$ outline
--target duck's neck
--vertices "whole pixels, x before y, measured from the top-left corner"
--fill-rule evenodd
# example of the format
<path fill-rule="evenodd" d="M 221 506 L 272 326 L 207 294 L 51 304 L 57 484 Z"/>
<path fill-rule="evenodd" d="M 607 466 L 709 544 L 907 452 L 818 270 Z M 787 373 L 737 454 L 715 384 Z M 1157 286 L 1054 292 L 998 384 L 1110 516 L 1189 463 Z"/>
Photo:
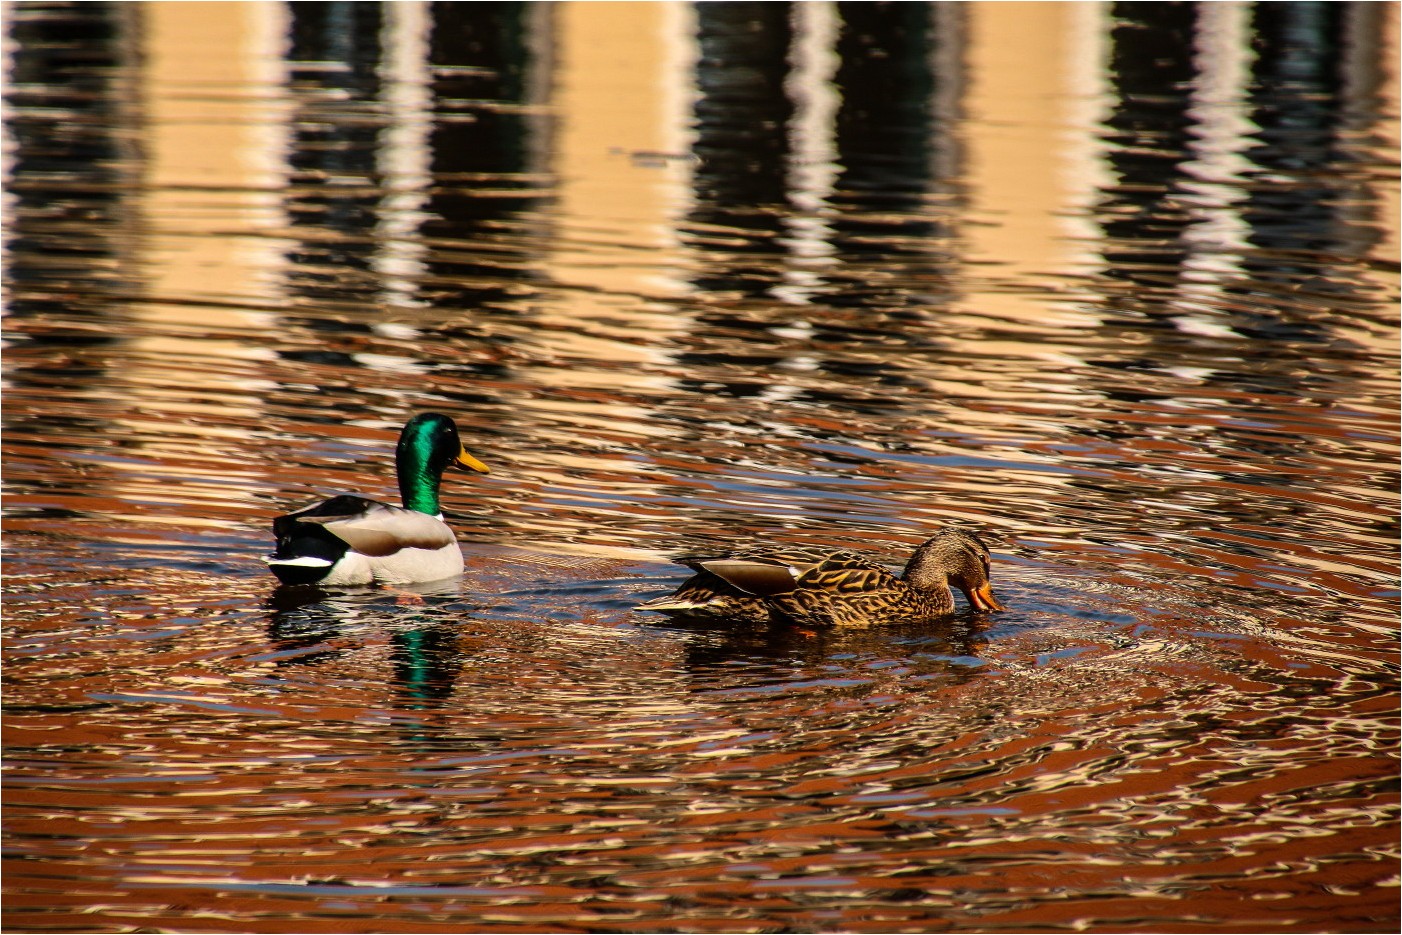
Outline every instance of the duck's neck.
<path fill-rule="evenodd" d="M 901 577 L 911 588 L 922 592 L 949 595 L 947 568 L 931 542 L 927 542 L 916 550 L 906 565 Z"/>
<path fill-rule="evenodd" d="M 401 438 L 396 451 L 396 470 L 402 506 L 408 509 L 435 516 L 440 514 L 439 487 L 442 473 L 446 465 L 441 459 L 435 458 L 432 441 L 427 434 L 413 435 L 407 432 Z"/>

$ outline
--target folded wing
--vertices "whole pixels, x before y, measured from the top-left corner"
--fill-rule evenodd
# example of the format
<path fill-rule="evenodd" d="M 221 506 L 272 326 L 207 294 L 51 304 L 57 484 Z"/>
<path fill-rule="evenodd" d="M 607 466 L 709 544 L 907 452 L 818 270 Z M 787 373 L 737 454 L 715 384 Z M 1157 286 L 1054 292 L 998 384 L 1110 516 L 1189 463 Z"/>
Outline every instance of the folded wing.
<path fill-rule="evenodd" d="M 385 557 L 407 548 L 435 550 L 455 541 L 454 533 L 440 518 L 351 495 L 341 495 L 301 512 L 279 518 L 274 530 L 280 539 L 296 530 L 293 524 L 317 525 L 344 542 L 354 551 L 366 556 Z"/>

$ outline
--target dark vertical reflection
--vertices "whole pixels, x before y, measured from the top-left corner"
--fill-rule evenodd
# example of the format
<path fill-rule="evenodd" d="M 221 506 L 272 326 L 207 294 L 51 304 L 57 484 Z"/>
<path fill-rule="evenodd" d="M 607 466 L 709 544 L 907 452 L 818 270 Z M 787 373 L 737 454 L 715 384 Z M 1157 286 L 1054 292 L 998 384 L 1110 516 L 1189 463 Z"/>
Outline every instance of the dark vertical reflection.
<path fill-rule="evenodd" d="M 1340 173 L 1337 167 L 1349 165 L 1351 154 L 1342 139 L 1345 32 L 1349 18 L 1369 15 L 1372 4 L 1298 2 L 1257 4 L 1252 13 L 1257 52 L 1249 104 L 1258 142 L 1246 155 L 1268 174 L 1250 189 L 1244 212 L 1253 244 L 1272 250 L 1320 251 L 1362 253 L 1376 241 L 1376 230 L 1340 223 L 1341 204 L 1355 195 L 1360 182 Z M 1253 274 L 1278 280 L 1299 275 L 1298 265 L 1276 261 L 1252 264 Z"/>
<path fill-rule="evenodd" d="M 943 182 L 935 177 L 948 147 L 946 128 L 935 126 L 937 88 L 955 76 L 935 76 L 941 43 L 952 39 L 937 35 L 935 5 L 919 3 L 853 3 L 837 4 L 839 23 L 833 52 L 839 60 L 834 83 L 839 105 L 832 130 L 838 176 L 828 202 L 836 211 L 826 236 L 840 264 L 815 291 L 836 304 L 871 304 L 928 301 L 928 292 L 916 296 L 897 282 L 881 290 L 873 289 L 866 260 L 910 260 L 914 277 L 929 285 L 943 277 L 931 269 L 939 239 L 947 232 L 930 205 Z M 782 281 L 785 267 L 768 259 L 786 252 L 787 214 L 797 210 L 792 169 L 795 104 L 785 82 L 792 78 L 795 13 L 784 4 L 700 4 L 697 127 L 693 242 L 717 262 L 696 281 L 701 288 L 734 291 L 747 296 L 766 295 Z"/>
<path fill-rule="evenodd" d="M 413 277 L 393 281 L 394 294 L 414 299 L 416 324 L 444 335 L 474 328 L 448 311 L 518 304 L 519 293 L 502 282 L 530 277 L 540 242 L 520 230 L 541 198 L 539 89 L 531 84 L 539 72 L 535 49 L 547 45 L 549 18 L 542 5 L 519 3 L 438 3 L 429 8 L 427 60 L 422 75 L 397 65 L 395 43 L 414 39 L 402 33 L 418 18 L 395 18 L 385 5 L 365 2 L 297 3 L 290 4 L 290 95 L 294 104 L 289 164 L 293 183 L 287 209 L 299 236 L 287 292 L 303 298 L 307 313 L 295 323 L 328 339 L 278 353 L 295 360 L 358 368 L 354 340 L 332 342 L 329 334 L 365 332 L 379 324 L 381 301 L 396 272 L 384 263 L 386 227 L 394 227 L 396 238 L 417 239 Z M 422 201 L 406 214 L 386 194 L 401 161 L 426 161 L 430 177 Z M 403 90 L 391 81 L 428 82 L 427 114 L 391 113 Z M 426 138 L 406 142 L 391 132 L 407 119 L 418 122 L 427 117 Z M 326 314 L 336 308 L 375 311 L 370 317 Z M 321 396 L 360 391 L 339 385 L 323 388 Z"/>
<path fill-rule="evenodd" d="M 13 142 L 9 157 L 5 234 L 7 245 L 7 307 L 15 316 L 95 314 L 110 310 L 109 297 L 130 294 L 135 272 L 126 254 L 129 193 L 134 190 L 138 155 L 130 123 L 136 110 L 123 94 L 130 87 L 129 62 L 131 10 L 121 3 L 17 3 L 7 9 L 5 19 L 12 48 L 12 70 L 5 95 L 7 129 Z M 109 342 L 107 334 L 67 334 L 62 342 Z"/>
<path fill-rule="evenodd" d="M 1376 228 L 1346 222 L 1344 205 L 1359 199 L 1362 180 L 1347 175 L 1349 156 L 1340 134 L 1348 112 L 1343 102 L 1349 20 L 1368 16 L 1370 4 L 1302 3 L 1259 3 L 1252 8 L 1251 35 L 1253 62 L 1247 96 L 1255 143 L 1242 153 L 1251 163 L 1239 201 L 1214 207 L 1238 213 L 1246 229 L 1245 242 L 1257 248 L 1232 259 L 1242 270 L 1241 282 L 1219 276 L 1222 300 L 1212 314 L 1244 337 L 1322 340 L 1325 334 L 1306 305 L 1262 300 L 1260 296 L 1308 285 L 1328 291 L 1353 288 L 1346 282 L 1321 278 L 1315 256 L 1320 252 L 1363 255 L 1377 236 Z M 1110 67 L 1116 102 L 1107 138 L 1115 145 L 1108 158 L 1117 181 L 1098 209 L 1106 236 L 1106 275 L 1133 283 L 1142 289 L 1123 297 L 1157 315 L 1178 311 L 1162 304 L 1175 298 L 1174 283 L 1184 279 L 1188 252 L 1184 234 L 1190 224 L 1202 222 L 1185 211 L 1180 195 L 1190 180 L 1184 169 L 1197 131 L 1191 109 L 1192 88 L 1202 79 L 1195 68 L 1194 33 L 1201 28 L 1194 4 L 1117 4 Z"/>
<path fill-rule="evenodd" d="M 767 258 L 781 253 L 782 211 L 788 201 L 787 181 L 790 155 L 789 123 L 795 110 L 784 86 L 789 67 L 789 51 L 793 39 L 789 3 L 731 2 L 697 4 L 698 43 L 696 125 L 694 188 L 696 205 L 689 218 L 689 240 L 715 262 L 695 281 L 701 289 L 736 291 L 748 296 L 764 295 L 780 278 L 780 265 Z"/>
<path fill-rule="evenodd" d="M 532 87 L 539 70 L 537 51 L 549 29 L 548 12 L 532 4 L 512 2 L 472 3 L 441 2 L 432 5 L 433 23 L 430 42 L 431 84 L 435 115 L 430 140 L 433 187 L 426 208 L 430 216 L 420 230 L 430 243 L 431 302 L 442 307 L 471 308 L 511 302 L 512 291 L 499 284 L 504 279 L 529 278 L 530 241 L 520 230 L 543 197 L 538 177 L 544 118 L 530 110 L 541 90 Z M 476 278 L 488 278 L 498 285 L 481 285 Z"/>
<path fill-rule="evenodd" d="M 840 169 L 831 203 L 840 210 L 833 223 L 833 242 L 845 271 L 834 275 L 835 287 L 827 298 L 832 303 L 890 306 L 931 301 L 931 290 L 940 291 L 946 267 L 938 245 L 948 231 L 933 209 L 931 196 L 943 187 L 945 180 L 936 178 L 938 149 L 948 145 L 948 128 L 935 125 L 938 85 L 955 80 L 954 75 L 935 75 L 936 62 L 953 59 L 937 54 L 938 45 L 953 38 L 937 35 L 935 5 L 920 3 L 846 2 L 837 4 L 841 21 L 837 50 L 840 61 L 835 81 L 841 99 L 835 125 L 836 158 Z M 889 271 L 892 265 L 909 273 L 883 288 L 871 267 L 874 261 Z M 922 284 L 918 292 L 911 289 L 912 279 Z"/>
<path fill-rule="evenodd" d="M 373 293 L 378 286 L 367 273 L 375 247 L 367 233 L 375 228 L 379 181 L 376 151 L 383 120 L 376 103 L 380 90 L 382 8 L 378 3 L 336 2 L 290 2 L 290 80 L 295 109 L 288 157 L 292 191 L 286 206 L 292 226 L 306 229 L 306 235 L 289 256 L 293 280 L 288 291 L 314 299 L 344 297 L 348 292 Z"/>
<path fill-rule="evenodd" d="M 1107 275 L 1137 282 L 1154 282 L 1176 272 L 1187 255 L 1179 239 L 1189 220 L 1173 197 L 1174 180 L 1182 174 L 1182 165 L 1190 158 L 1191 126 L 1189 91 L 1193 77 L 1193 32 L 1197 6 L 1187 3 L 1130 3 L 1114 4 L 1111 38 L 1110 79 L 1115 105 L 1109 120 L 1107 138 L 1114 145 L 1108 160 L 1117 182 L 1100 205 L 1101 223 L 1109 244 L 1105 253 Z"/>
<path fill-rule="evenodd" d="M 1269 3 L 1253 5 L 1250 27 L 1240 40 L 1251 47 L 1229 50 L 1252 62 L 1244 93 L 1250 124 L 1234 142 L 1248 163 L 1214 179 L 1215 192 L 1194 186 L 1197 168 L 1186 165 L 1197 140 L 1212 134 L 1207 122 L 1235 105 L 1235 88 L 1195 110 L 1193 96 L 1211 80 L 1205 72 L 1221 63 L 1205 58 L 1211 24 L 1192 4 L 1117 4 L 1110 73 L 1116 99 L 1108 137 L 1115 145 L 1108 158 L 1117 180 L 1097 209 L 1106 236 L 1106 266 L 1108 305 L 1127 314 L 1107 318 L 1105 333 L 1133 332 L 1120 357 L 1096 362 L 1103 367 L 1129 372 L 1195 365 L 1197 384 L 1221 388 L 1222 410 L 1235 410 L 1250 419 L 1278 411 L 1281 398 L 1302 401 L 1292 417 L 1303 427 L 1327 411 L 1340 385 L 1348 395 L 1358 358 L 1326 352 L 1344 344 L 1330 324 L 1333 292 L 1342 297 L 1361 286 L 1348 266 L 1321 267 L 1320 257 L 1361 256 L 1362 244 L 1346 245 L 1339 205 L 1353 195 L 1340 138 L 1345 27 L 1353 4 Z M 1222 507 L 1240 521 L 1267 525 L 1309 512 L 1304 501 L 1271 502 L 1261 497 Z M 1298 456 L 1299 436 L 1232 438 L 1236 449 L 1281 462 Z M 1162 389 L 1145 392 L 1143 380 L 1102 381 L 1108 399 L 1136 404 L 1173 397 Z M 1076 479 L 1070 485 L 1129 500 L 1134 494 L 1128 486 Z M 1256 482 L 1266 487 L 1311 487 L 1318 481 L 1306 475 L 1284 473 Z M 1127 440 L 1139 430 L 1110 422 L 1085 434 Z M 1190 226 L 1224 221 L 1231 233 L 1194 239 Z"/>
<path fill-rule="evenodd" d="M 750 344 L 757 361 L 788 362 L 798 350 L 787 326 L 797 317 L 814 339 L 800 350 L 805 363 L 839 377 L 884 384 L 904 379 L 890 364 L 848 355 L 854 333 L 901 326 L 900 320 L 919 315 L 948 290 L 949 254 L 944 248 L 952 185 L 941 173 L 954 165 L 949 127 L 938 122 L 944 92 L 959 86 L 959 13 L 928 3 L 852 2 L 820 10 L 804 5 L 727 3 L 699 5 L 695 197 L 688 235 L 707 267 L 694 279 L 699 288 L 767 302 L 717 304 L 701 319 L 712 331 Z M 801 162 L 820 153 L 832 162 L 830 190 Z M 728 382 L 726 393 L 751 396 L 767 389 L 764 383 Z M 832 58 L 831 87 L 821 86 L 823 67 L 803 67 Z M 837 385 L 822 394 L 827 403 L 841 402 L 842 390 Z M 830 124 L 818 102 L 835 101 Z M 703 362 L 710 355 L 704 351 L 685 358 Z"/>
<path fill-rule="evenodd" d="M 18 3 L 4 10 L 12 63 L 5 92 L 5 129 L 9 136 L 5 222 L 6 372 L 10 393 L 52 402 L 102 391 L 110 365 L 107 348 L 123 339 L 124 302 L 137 290 L 140 273 L 132 253 L 132 193 L 139 191 L 140 153 L 134 143 L 137 110 L 130 97 L 134 15 L 128 6 L 111 3 Z M 85 447 L 91 435 L 105 431 L 106 421 L 84 415 L 85 407 L 69 404 L 59 412 L 5 405 L 4 422 L 8 438 L 47 439 L 47 458 L 64 460 L 63 450 Z M 35 488 L 62 489 L 65 482 L 45 469 L 34 483 Z M 77 488 L 86 493 L 98 480 L 95 468 L 78 480 Z M 66 508 L 45 508 L 49 516 L 74 515 Z"/>
<path fill-rule="evenodd" d="M 1252 18 L 1256 52 L 1249 101 L 1256 142 L 1245 154 L 1262 172 L 1248 190 L 1241 214 L 1249 229 L 1247 241 L 1267 252 L 1250 252 L 1241 265 L 1255 290 L 1272 283 L 1294 288 L 1310 281 L 1312 290 L 1349 291 L 1354 285 L 1345 279 L 1318 276 L 1317 251 L 1361 255 L 1369 244 L 1359 241 L 1370 229 L 1342 223 L 1342 204 L 1351 200 L 1359 184 L 1338 170 L 1350 161 L 1340 144 L 1344 30 L 1350 11 L 1367 3 L 1257 3 Z M 1327 331 L 1311 320 L 1308 310 L 1289 302 L 1275 303 L 1268 313 L 1237 314 L 1234 328 L 1252 337 L 1320 341 L 1328 338 Z"/>
<path fill-rule="evenodd" d="M 905 208 L 918 207 L 932 183 L 932 149 L 936 141 L 932 104 L 937 80 L 932 70 L 936 38 L 930 5 L 920 3 L 844 2 L 837 4 L 842 24 L 836 50 L 840 60 L 835 82 L 842 97 L 835 128 L 840 171 L 838 185 L 843 200 Z"/>
<path fill-rule="evenodd" d="M 1289 290 L 1349 291 L 1347 278 L 1322 277 L 1315 258 L 1320 252 L 1362 256 L 1376 236 L 1374 228 L 1347 222 L 1344 205 L 1359 198 L 1362 180 L 1347 175 L 1349 157 L 1341 140 L 1347 28 L 1350 18 L 1364 15 L 1369 4 L 1303 3 L 1262 3 L 1253 6 L 1250 32 L 1252 68 L 1246 93 L 1254 144 L 1241 153 L 1252 164 L 1243 174 L 1239 196 L 1210 208 L 1240 217 L 1250 249 L 1237 256 L 1227 244 L 1217 246 L 1241 272 L 1213 274 L 1219 297 L 1208 310 L 1215 322 L 1247 338 L 1319 341 L 1328 337 L 1309 304 L 1277 300 Z M 1187 226 L 1204 221 L 1185 210 L 1181 196 L 1192 180 L 1183 166 L 1199 131 L 1191 107 L 1193 86 L 1202 81 L 1191 49 L 1194 33 L 1205 28 L 1189 4 L 1127 4 L 1116 6 L 1111 75 L 1117 98 L 1109 138 L 1116 145 L 1108 159 L 1118 181 L 1099 208 L 1107 238 L 1106 275 L 1141 287 L 1122 296 L 1120 305 L 1138 305 L 1154 318 L 1179 314 L 1174 304 L 1188 276 Z"/>

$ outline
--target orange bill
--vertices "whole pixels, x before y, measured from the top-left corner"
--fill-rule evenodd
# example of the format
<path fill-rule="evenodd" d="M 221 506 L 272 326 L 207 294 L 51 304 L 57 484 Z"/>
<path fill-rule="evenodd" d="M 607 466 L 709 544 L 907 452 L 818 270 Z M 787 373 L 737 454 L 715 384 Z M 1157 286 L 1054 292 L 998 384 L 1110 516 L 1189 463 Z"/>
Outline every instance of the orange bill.
<path fill-rule="evenodd" d="M 1005 608 L 993 595 L 990 583 L 985 582 L 983 585 L 970 591 L 967 595 L 974 609 L 982 612 L 1004 610 Z"/>

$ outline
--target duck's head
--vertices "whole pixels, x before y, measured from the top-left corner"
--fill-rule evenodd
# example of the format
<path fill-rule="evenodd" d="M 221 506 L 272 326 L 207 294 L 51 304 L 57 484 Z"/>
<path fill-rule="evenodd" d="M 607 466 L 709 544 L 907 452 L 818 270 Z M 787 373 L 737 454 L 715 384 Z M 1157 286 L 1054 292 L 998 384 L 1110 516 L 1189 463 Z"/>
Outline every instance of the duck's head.
<path fill-rule="evenodd" d="M 990 582 L 991 560 L 988 549 L 978 537 L 969 531 L 952 527 L 943 529 L 919 547 L 908 562 L 902 578 L 911 586 L 923 590 L 934 590 L 946 587 L 956 587 L 962 591 L 973 609 L 982 612 L 1005 609 L 993 595 Z"/>
<path fill-rule="evenodd" d="M 396 464 L 402 502 L 406 508 L 435 515 L 440 512 L 438 504 L 438 487 L 443 471 L 451 465 L 478 473 L 489 474 L 489 468 L 463 448 L 455 423 L 450 417 L 437 413 L 422 413 L 411 419 L 401 432 L 396 451 Z"/>

